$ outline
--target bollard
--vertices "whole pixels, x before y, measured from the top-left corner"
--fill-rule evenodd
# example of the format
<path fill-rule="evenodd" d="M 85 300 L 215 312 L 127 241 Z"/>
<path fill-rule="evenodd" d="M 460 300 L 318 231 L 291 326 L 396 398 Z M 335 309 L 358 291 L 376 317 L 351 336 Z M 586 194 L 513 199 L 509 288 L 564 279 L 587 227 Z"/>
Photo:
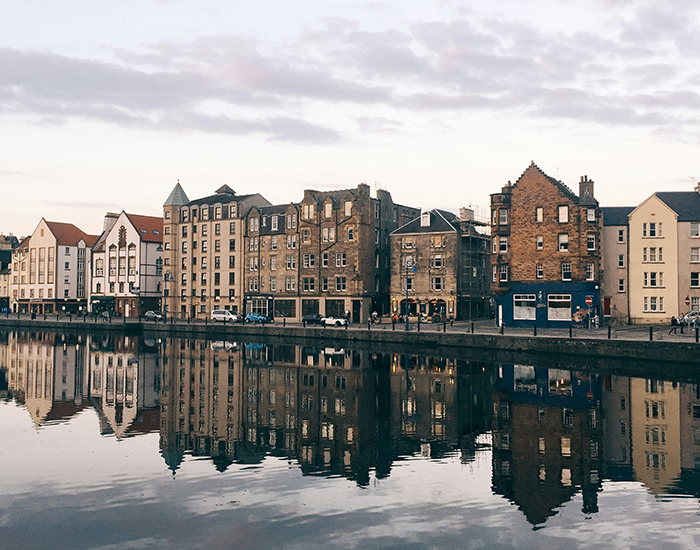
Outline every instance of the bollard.
<path fill-rule="evenodd" d="M 347 331 L 349 324 L 349 323 L 347 319 L 346 320 L 345 324 L 345 328 Z"/>
<path fill-rule="evenodd" d="M 573 334 L 573 330 L 571 324 L 569 327 L 569 338 L 572 338 Z"/>
<path fill-rule="evenodd" d="M 111 325 L 112 316 L 113 315 L 110 315 L 108 316 L 109 322 Z"/>
<path fill-rule="evenodd" d="M 367 324 L 368 330 L 371 330 L 371 322 L 368 318 Z"/>
<path fill-rule="evenodd" d="M 653 341 L 653 327 L 650 327 L 649 330 L 649 340 L 652 341 Z"/>
<path fill-rule="evenodd" d="M 473 321 L 471 323 L 471 334 L 474 334 L 475 332 L 475 325 Z"/>
<path fill-rule="evenodd" d="M 608 326 L 608 333 L 607 337 L 610 341 L 611 337 L 611 326 Z"/>
<path fill-rule="evenodd" d="M 126 324 L 126 315 L 124 315 L 123 318 L 123 324 Z"/>
<path fill-rule="evenodd" d="M 44 321 L 46 321 L 47 317 L 45 311 L 43 317 Z"/>
<path fill-rule="evenodd" d="M 420 332 L 421 323 L 420 322 L 420 316 L 417 321 L 417 332 Z"/>
<path fill-rule="evenodd" d="M 190 318 L 188 315 L 187 320 L 188 326 L 190 323 Z"/>
<path fill-rule="evenodd" d="M 69 313 L 69 322 L 72 322 L 72 313 Z"/>
<path fill-rule="evenodd" d="M 500 334 L 503 335 L 504 333 L 504 326 L 505 325 L 501 324 L 500 329 Z"/>
<path fill-rule="evenodd" d="M 537 327 L 535 324 L 533 327 L 533 336 L 537 336 Z"/>
<path fill-rule="evenodd" d="M 684 332 L 684 323 L 683 322 L 679 323 L 680 325 L 680 333 L 683 334 Z"/>
<path fill-rule="evenodd" d="M 392 319 L 392 331 L 396 331 L 395 330 L 396 323 L 394 319 Z"/>
<path fill-rule="evenodd" d="M 446 321 L 443 321 L 443 333 L 446 332 Z"/>
<path fill-rule="evenodd" d="M 696 326 L 695 333 L 695 339 L 696 343 L 700 342 L 700 328 L 697 328 Z"/>
<path fill-rule="evenodd" d="M 208 323 L 208 317 L 205 317 L 205 327 Z"/>
<path fill-rule="evenodd" d="M 286 317 L 283 317 L 283 327 L 286 327 Z"/>

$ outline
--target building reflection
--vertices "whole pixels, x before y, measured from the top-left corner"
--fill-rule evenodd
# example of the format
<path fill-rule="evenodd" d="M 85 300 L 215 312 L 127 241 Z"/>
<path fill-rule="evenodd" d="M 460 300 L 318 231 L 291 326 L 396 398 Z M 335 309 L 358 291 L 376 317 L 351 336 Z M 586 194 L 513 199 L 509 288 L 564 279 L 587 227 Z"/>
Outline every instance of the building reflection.
<path fill-rule="evenodd" d="M 12 331 L 5 334 L 0 342 L 1 355 L 7 382 L 7 394 L 25 407 L 37 427 L 68 420 L 89 406 L 98 412 L 101 433 L 121 437 L 158 430 L 160 372 L 157 345 L 122 336 L 95 337 L 88 335 L 75 335 L 48 333 L 27 333 Z"/>
<path fill-rule="evenodd" d="M 191 340 L 171 340 L 164 344 L 164 376 L 161 395 L 161 450 L 170 468 L 175 471 L 186 454 L 211 457 L 218 468 L 223 469 L 234 462 L 255 464 L 270 455 L 297 461 L 303 473 L 313 475 L 340 475 L 366 486 L 372 472 L 380 479 L 389 475 L 393 461 L 420 450 L 429 455 L 456 448 L 466 440 L 468 453 L 473 456 L 475 433 L 482 433 L 490 426 L 484 420 L 490 393 L 490 381 L 485 366 L 425 357 L 378 353 L 340 348 L 319 348 L 291 345 L 240 344 Z"/>
<path fill-rule="evenodd" d="M 598 512 L 597 496 L 604 465 L 602 460 L 601 383 L 599 376 L 575 371 L 541 368 L 525 365 L 500 365 L 493 395 L 493 490 L 514 502 L 532 524 L 540 524 L 555 513 L 557 508 L 581 491 L 583 495 L 583 513 Z"/>

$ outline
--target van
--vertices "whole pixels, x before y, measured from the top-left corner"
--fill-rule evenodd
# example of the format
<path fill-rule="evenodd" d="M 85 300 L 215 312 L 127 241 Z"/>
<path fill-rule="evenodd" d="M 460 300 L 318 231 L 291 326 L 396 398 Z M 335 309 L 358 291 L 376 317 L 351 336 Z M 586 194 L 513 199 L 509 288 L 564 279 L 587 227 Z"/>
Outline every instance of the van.
<path fill-rule="evenodd" d="M 211 313 L 211 318 L 212 322 L 229 322 L 233 323 L 240 322 L 241 320 L 240 316 L 228 310 L 215 309 Z"/>

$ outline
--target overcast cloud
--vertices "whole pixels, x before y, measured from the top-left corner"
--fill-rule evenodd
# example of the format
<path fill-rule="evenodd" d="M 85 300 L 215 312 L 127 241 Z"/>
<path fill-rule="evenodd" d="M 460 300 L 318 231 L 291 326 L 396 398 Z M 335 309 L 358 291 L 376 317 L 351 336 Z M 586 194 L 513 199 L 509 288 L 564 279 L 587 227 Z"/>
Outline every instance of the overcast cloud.
<path fill-rule="evenodd" d="M 131 128 L 233 135 L 262 134 L 270 139 L 330 144 L 356 137 L 352 129 L 386 131 L 386 124 L 368 124 L 368 117 L 354 117 L 342 105 L 368 105 L 385 107 L 388 118 L 399 118 L 407 113 L 470 111 L 516 112 L 538 118 L 660 129 L 671 124 L 682 127 L 697 123 L 700 101 L 697 90 L 700 67 L 693 41 L 693 13 L 685 5 L 658 2 L 639 6 L 629 17 L 606 22 L 619 30 L 604 37 L 592 32 L 563 33 L 540 29 L 527 22 L 479 16 L 453 20 L 416 22 L 405 29 L 365 30 L 360 22 L 333 17 L 299 32 L 294 39 L 276 42 L 236 36 L 212 36 L 181 43 L 166 41 L 144 45 L 140 51 L 113 48 L 110 59 L 92 59 L 7 47 L 0 49 L 0 117 L 30 117 L 47 124 L 58 124 L 73 118 L 90 119 Z M 320 120 L 315 108 L 333 103 L 337 117 L 331 121 Z"/>

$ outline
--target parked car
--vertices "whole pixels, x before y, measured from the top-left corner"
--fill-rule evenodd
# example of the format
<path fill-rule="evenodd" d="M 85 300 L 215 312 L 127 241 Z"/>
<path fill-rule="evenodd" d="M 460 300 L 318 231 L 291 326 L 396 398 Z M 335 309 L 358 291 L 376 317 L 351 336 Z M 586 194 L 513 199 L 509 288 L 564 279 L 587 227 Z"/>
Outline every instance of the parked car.
<path fill-rule="evenodd" d="M 313 314 L 308 314 L 303 317 L 302 318 L 302 323 L 305 324 L 316 324 L 321 325 L 323 320 L 323 316 L 321 314 L 317 313 L 311 313 Z"/>
<path fill-rule="evenodd" d="M 322 324 L 329 326 L 335 326 L 339 327 L 342 326 L 347 325 L 347 319 L 343 317 L 327 316 L 322 319 Z"/>
<path fill-rule="evenodd" d="M 700 312 L 694 310 L 687 313 L 682 317 L 681 317 L 680 321 L 688 325 L 692 324 L 695 320 L 700 314 Z M 700 319 L 699 322 L 700 324 Z"/>
<path fill-rule="evenodd" d="M 275 321 L 272 318 L 266 315 L 254 312 L 246 314 L 245 321 L 247 323 L 271 323 Z"/>
<path fill-rule="evenodd" d="M 156 312 L 152 310 L 150 310 L 145 312 L 144 317 L 148 320 L 153 320 L 154 322 L 161 321 L 163 320 L 163 316 L 159 313 Z"/>
<path fill-rule="evenodd" d="M 212 322 L 217 322 L 217 321 L 226 323 L 227 322 L 235 323 L 241 321 L 241 317 L 239 315 L 232 312 L 228 310 L 216 309 L 211 312 L 211 318 Z"/>

